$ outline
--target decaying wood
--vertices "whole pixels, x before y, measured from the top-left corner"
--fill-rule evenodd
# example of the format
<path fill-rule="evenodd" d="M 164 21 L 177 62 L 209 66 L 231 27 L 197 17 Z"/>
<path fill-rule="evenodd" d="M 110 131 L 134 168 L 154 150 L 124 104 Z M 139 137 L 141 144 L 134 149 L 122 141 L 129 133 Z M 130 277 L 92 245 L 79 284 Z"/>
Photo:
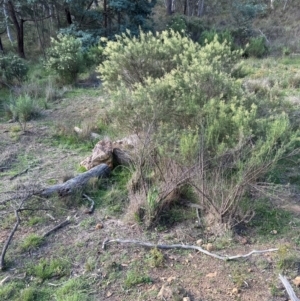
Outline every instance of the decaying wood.
<path fill-rule="evenodd" d="M 71 194 L 75 191 L 84 187 L 87 182 L 92 178 L 102 178 L 107 177 L 110 173 L 110 168 L 105 164 L 101 164 L 97 166 L 81 174 L 80 174 L 73 178 L 61 184 L 57 184 L 44 189 L 43 190 L 36 193 L 34 194 L 42 196 L 47 197 L 56 193 L 60 196 L 66 196 Z"/>
<path fill-rule="evenodd" d="M 284 286 L 288 294 L 290 299 L 292 300 L 290 301 L 300 301 L 299 297 L 298 299 L 292 287 L 285 276 L 283 276 L 280 274 L 279 273 L 279 278 Z"/>
<path fill-rule="evenodd" d="M 128 165 L 132 164 L 132 159 L 128 152 L 125 151 L 119 148 L 114 148 L 113 151 L 113 157 L 115 162 L 116 160 L 117 165 L 130 166 Z"/>
<path fill-rule="evenodd" d="M 274 248 L 265 250 L 254 250 L 246 254 L 242 255 L 226 256 L 222 256 L 209 252 L 198 246 L 190 245 L 172 244 L 174 245 L 165 245 L 155 244 L 147 242 L 143 242 L 135 240 L 131 240 L 113 239 L 114 240 L 105 239 L 102 245 L 102 249 L 105 249 L 107 244 L 111 243 L 130 244 L 137 245 L 150 248 L 165 249 L 190 249 L 200 251 L 200 252 L 212 257 L 225 261 L 229 261 L 234 260 L 240 258 L 245 258 L 251 256 L 252 254 L 256 254 L 279 251 L 278 250 L 278 248 Z"/>
<path fill-rule="evenodd" d="M 44 234 L 43 237 L 44 238 L 48 236 L 59 229 L 69 224 L 70 222 L 70 217 L 67 217 L 67 219 L 59 224 L 55 227 Z"/>

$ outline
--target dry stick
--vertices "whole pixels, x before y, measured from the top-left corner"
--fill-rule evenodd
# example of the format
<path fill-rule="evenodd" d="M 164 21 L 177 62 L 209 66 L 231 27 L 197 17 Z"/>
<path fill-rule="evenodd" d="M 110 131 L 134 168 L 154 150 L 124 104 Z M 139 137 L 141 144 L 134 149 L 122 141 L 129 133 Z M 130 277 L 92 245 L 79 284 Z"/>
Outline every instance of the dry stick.
<path fill-rule="evenodd" d="M 169 245 L 163 245 L 155 244 L 147 242 L 143 242 L 135 240 L 129 240 L 115 239 L 111 240 L 108 239 L 104 240 L 102 245 L 102 249 L 105 249 L 107 244 L 109 243 L 113 243 L 130 244 L 137 245 L 145 247 L 163 249 L 191 249 L 199 251 L 207 255 L 221 260 L 226 261 L 234 260 L 240 258 L 245 258 L 250 256 L 253 254 L 258 254 L 262 253 L 278 251 L 278 248 L 269 249 L 265 250 L 254 250 L 246 254 L 242 255 L 226 256 L 222 256 L 212 253 L 209 252 L 200 247 L 192 245 L 183 245 L 179 244 Z"/>
<path fill-rule="evenodd" d="M 82 195 L 87 199 L 87 200 L 91 202 L 91 205 L 89 209 L 85 211 L 85 213 L 92 214 L 95 208 L 95 204 L 94 200 L 85 194 Z"/>
<path fill-rule="evenodd" d="M 26 198 L 24 198 L 18 208 L 14 211 L 16 219 L 17 220 L 6 242 L 3 247 L 0 259 L 0 270 L 4 270 L 5 266 L 5 258 L 6 252 L 11 241 L 13 237 L 13 236 L 17 229 L 19 225 L 21 220 L 20 219 L 19 214 L 18 214 L 23 204 L 29 197 L 28 195 Z"/>
<path fill-rule="evenodd" d="M 59 224 L 55 227 L 47 232 L 42 236 L 44 238 L 48 236 L 57 230 L 69 224 L 70 222 L 70 217 L 67 217 L 67 219 Z"/>
<path fill-rule="evenodd" d="M 19 173 L 9 178 L 9 180 L 12 180 L 19 176 L 24 175 L 22 174 L 28 173 L 26 172 L 30 169 L 28 168 L 26 168 L 26 169 Z"/>
<path fill-rule="evenodd" d="M 283 284 L 288 294 L 290 299 L 292 300 L 290 301 L 300 301 L 299 297 L 298 299 L 293 289 L 285 276 L 283 276 L 280 274 L 279 273 L 279 278 Z"/>

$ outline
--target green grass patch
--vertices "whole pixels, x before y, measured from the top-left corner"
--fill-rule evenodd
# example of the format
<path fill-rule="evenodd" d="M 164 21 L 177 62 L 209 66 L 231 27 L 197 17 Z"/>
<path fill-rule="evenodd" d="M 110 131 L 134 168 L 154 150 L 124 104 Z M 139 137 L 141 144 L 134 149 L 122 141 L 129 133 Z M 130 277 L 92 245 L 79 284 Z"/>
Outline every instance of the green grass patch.
<path fill-rule="evenodd" d="M 41 237 L 33 233 L 31 234 L 30 234 L 25 238 L 20 247 L 23 252 L 33 249 L 35 249 L 41 246 L 44 241 L 43 237 Z"/>
<path fill-rule="evenodd" d="M 101 207 L 105 207 L 108 213 L 116 215 L 122 213 L 128 199 L 127 184 L 131 176 L 131 172 L 128 168 L 122 167 L 117 167 L 112 171 L 111 175 L 108 179 L 104 179 L 100 181 L 91 181 L 87 187 L 88 194 L 95 200 L 95 205 Z"/>
<path fill-rule="evenodd" d="M 69 274 L 70 266 L 69 262 L 67 260 L 59 259 L 42 259 L 36 264 L 34 264 L 30 265 L 27 269 L 27 273 L 32 276 L 36 277 L 42 281 L 53 278 L 60 278 Z"/>
<path fill-rule="evenodd" d="M 99 88 L 75 88 L 67 92 L 66 92 L 65 96 L 68 98 L 81 97 L 98 97 L 103 95 L 103 89 L 98 87 Z"/>
<path fill-rule="evenodd" d="M 290 212 L 278 207 L 275 207 L 270 203 L 266 200 L 259 200 L 254 204 L 254 208 L 255 214 L 254 218 L 250 221 L 249 226 L 255 229 L 256 233 L 260 235 L 265 235 L 284 234 L 288 232 L 290 228 L 289 225 L 292 216 Z"/>
<path fill-rule="evenodd" d="M 92 299 L 88 296 L 88 291 L 86 290 L 90 287 L 89 281 L 82 277 L 77 277 L 79 278 L 74 278 L 69 280 L 61 287 L 55 292 L 55 300 L 58 301 L 87 301 Z"/>
<path fill-rule="evenodd" d="M 152 281 L 150 277 L 143 272 L 137 269 L 133 269 L 128 271 L 124 280 L 124 284 L 126 288 L 131 288 L 139 284 L 146 283 L 151 283 Z"/>
<path fill-rule="evenodd" d="M 0 286 L 0 300 L 3 301 L 9 300 L 9 301 L 13 300 L 17 300 L 16 297 L 25 286 L 25 284 L 21 282 L 17 281 L 19 282 L 13 282 Z"/>

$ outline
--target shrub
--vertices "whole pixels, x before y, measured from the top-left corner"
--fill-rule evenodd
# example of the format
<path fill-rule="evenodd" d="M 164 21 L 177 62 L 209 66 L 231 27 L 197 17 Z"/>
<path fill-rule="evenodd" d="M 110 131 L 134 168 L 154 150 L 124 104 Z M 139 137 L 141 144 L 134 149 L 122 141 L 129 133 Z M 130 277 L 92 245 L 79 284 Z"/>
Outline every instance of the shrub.
<path fill-rule="evenodd" d="M 73 83 L 82 69 L 82 65 L 83 61 L 82 58 L 81 41 L 69 35 L 65 35 L 59 34 L 56 41 L 53 37 L 51 40 L 51 46 L 47 53 L 46 68 L 51 71 L 55 71 L 59 75 L 61 79 L 67 83 Z"/>
<path fill-rule="evenodd" d="M 232 51 L 226 42 L 222 43 L 218 42 L 218 38 L 216 36 L 213 42 L 202 47 L 199 44 L 195 43 L 189 38 L 171 30 L 155 34 L 141 32 L 139 38 L 133 37 L 128 34 L 123 34 L 116 37 L 116 41 L 108 41 L 104 38 L 101 40 L 108 42 L 102 53 L 106 59 L 98 68 L 105 87 L 109 91 L 117 90 L 121 82 L 127 88 L 132 88 L 136 83 L 144 84 L 148 78 L 160 78 L 179 67 L 191 66 L 193 62 L 197 60 L 201 61 L 204 65 L 210 63 L 214 64 L 214 68 L 220 71 L 226 69 L 228 72 L 232 68 L 240 54 L 240 51 Z"/>
<path fill-rule="evenodd" d="M 214 217 L 213 222 L 221 231 L 231 226 L 238 221 L 250 219 L 253 215 L 240 205 L 241 201 L 264 175 L 273 168 L 286 151 L 292 148 L 300 133 L 292 131 L 287 113 L 274 112 L 272 117 L 264 107 L 269 105 L 267 100 L 263 102 L 248 94 L 241 89 L 240 81 L 231 76 L 241 51 L 232 51 L 227 41 L 220 43 L 217 38 L 201 47 L 190 39 L 172 31 L 158 34 L 141 34 L 141 38 L 131 38 L 127 35 L 119 36 L 115 42 L 108 42 L 107 47 L 104 51 L 107 59 L 99 68 L 106 88 L 114 101 L 114 120 L 124 130 L 140 133 L 141 145 L 133 159 L 136 171 L 131 183 L 129 196 L 130 200 L 129 210 L 134 210 L 134 216 L 148 226 L 158 222 L 162 213 L 178 200 L 182 187 L 191 186 L 204 213 Z"/>
<path fill-rule="evenodd" d="M 268 48 L 266 45 L 265 38 L 263 37 L 257 37 L 255 38 L 251 38 L 245 49 L 245 55 L 248 56 L 260 58 L 267 54 L 268 52 Z"/>
<path fill-rule="evenodd" d="M 26 79 L 28 71 L 28 67 L 24 60 L 13 54 L 9 54 L 7 55 L 0 55 L 0 72 L 1 80 L 6 83 L 8 84 L 12 84 L 15 80 L 19 82 L 20 83 Z"/>
<path fill-rule="evenodd" d="M 218 40 L 221 43 L 226 42 L 233 46 L 233 38 L 230 31 L 229 30 L 221 31 L 218 32 L 218 31 L 214 29 L 212 30 L 205 30 L 201 35 L 199 41 L 201 45 L 205 45 L 205 44 L 213 42 L 215 38 L 216 35 Z"/>
<path fill-rule="evenodd" d="M 15 99 L 11 99 L 7 104 L 4 104 L 4 109 L 6 113 L 7 117 L 14 119 L 16 121 L 25 122 L 39 115 L 40 113 L 40 109 L 37 104 L 36 100 L 27 95 L 23 95 L 25 96 L 19 96 L 19 97 Z"/>

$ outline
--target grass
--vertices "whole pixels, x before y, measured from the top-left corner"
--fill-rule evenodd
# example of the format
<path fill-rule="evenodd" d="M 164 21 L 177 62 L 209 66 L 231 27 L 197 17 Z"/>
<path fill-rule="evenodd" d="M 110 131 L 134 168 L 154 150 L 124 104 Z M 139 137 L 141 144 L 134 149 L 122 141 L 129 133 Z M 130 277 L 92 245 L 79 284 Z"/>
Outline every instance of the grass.
<path fill-rule="evenodd" d="M 54 277 L 56 278 L 60 278 L 69 274 L 70 270 L 70 263 L 66 260 L 55 258 L 53 259 L 42 259 L 36 264 L 32 265 L 27 268 L 27 272 L 28 274 L 37 278 L 43 282 L 44 281 L 48 279 L 50 279 Z"/>
<path fill-rule="evenodd" d="M 31 234 L 30 234 L 25 238 L 20 247 L 23 252 L 38 248 L 39 247 L 43 244 L 44 240 L 43 237 L 41 237 L 33 233 Z"/>
<path fill-rule="evenodd" d="M 82 277 L 77 277 L 79 278 L 73 278 L 64 283 L 55 293 L 54 295 L 56 301 L 88 301 L 92 299 L 89 297 L 87 288 L 89 288 L 89 282 L 86 278 Z"/>
<path fill-rule="evenodd" d="M 291 218 L 291 213 L 279 207 L 275 207 L 265 199 L 263 199 L 258 201 L 254 204 L 253 209 L 255 212 L 255 216 L 249 224 L 250 228 L 253 228 L 257 234 L 261 236 L 268 237 L 272 236 L 279 234 L 283 235 L 287 233 L 290 229 L 289 225 Z"/>
<path fill-rule="evenodd" d="M 0 300 L 4 301 L 13 300 L 17 300 L 16 297 L 19 293 L 21 290 L 25 288 L 25 283 L 24 283 L 20 281 L 17 281 L 13 282 L 0 286 Z"/>
<path fill-rule="evenodd" d="M 126 288 L 131 288 L 139 284 L 146 283 L 151 283 L 152 281 L 150 277 L 143 272 L 139 271 L 141 270 L 132 269 L 127 272 L 124 280 L 124 284 Z"/>
<path fill-rule="evenodd" d="M 129 169 L 125 167 L 119 167 L 114 169 L 108 179 L 104 179 L 100 181 L 96 181 L 92 180 L 89 184 L 86 189 L 88 194 L 94 199 L 96 207 L 105 208 L 108 214 L 117 215 L 117 216 L 121 214 L 126 206 L 128 198 L 127 193 L 127 184 L 130 177 L 131 173 Z"/>

